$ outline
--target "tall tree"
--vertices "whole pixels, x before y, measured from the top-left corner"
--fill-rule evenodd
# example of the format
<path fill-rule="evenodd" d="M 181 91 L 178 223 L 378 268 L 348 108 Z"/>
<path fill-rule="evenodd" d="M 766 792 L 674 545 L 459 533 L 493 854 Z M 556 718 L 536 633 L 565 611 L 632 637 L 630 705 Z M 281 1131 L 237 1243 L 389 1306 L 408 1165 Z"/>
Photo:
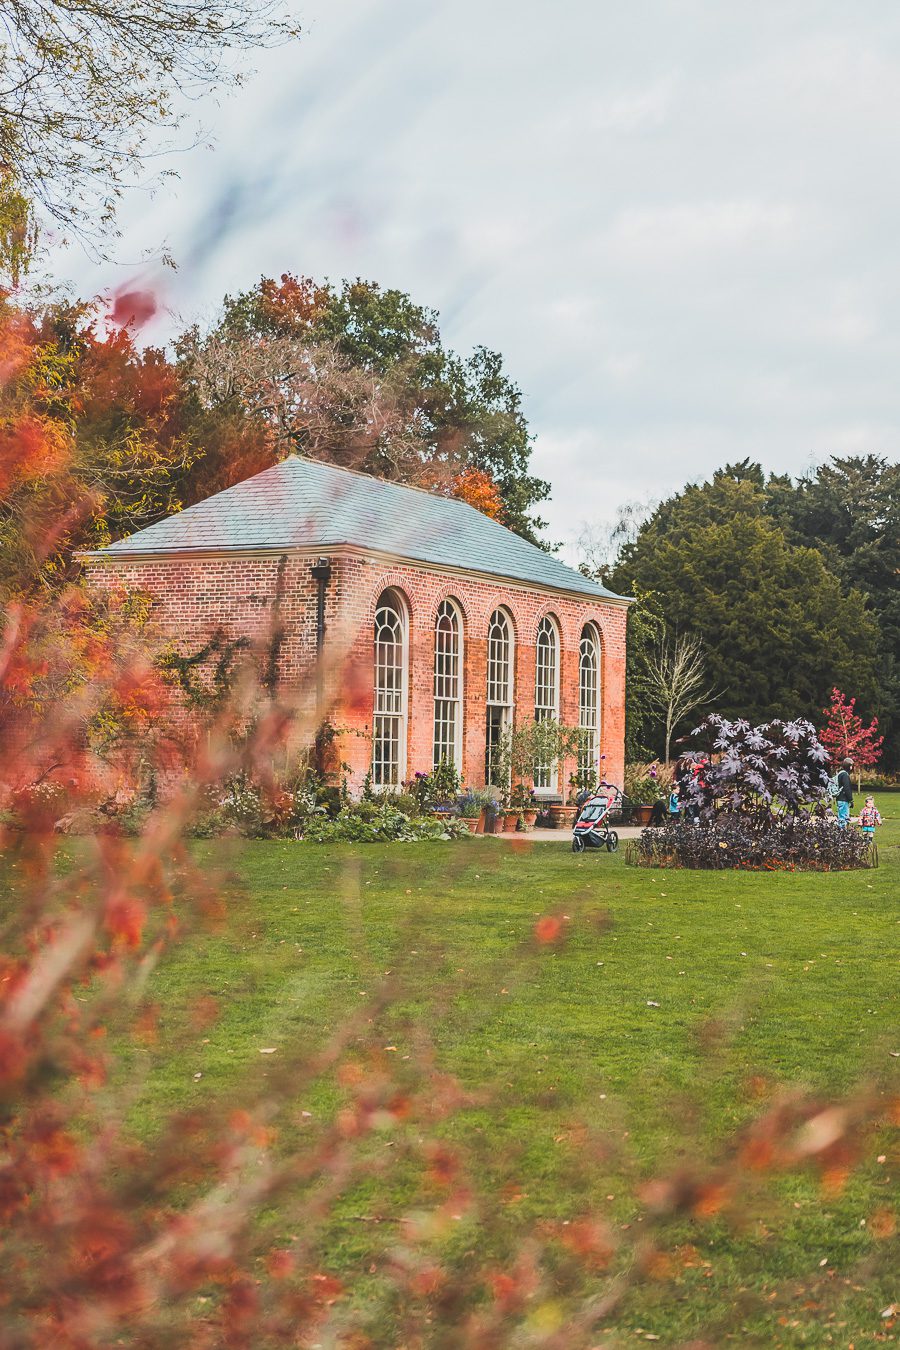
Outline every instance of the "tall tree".
<path fill-rule="evenodd" d="M 0 11 L 0 164 L 25 204 L 35 204 L 58 225 L 96 240 L 111 226 L 124 184 L 134 181 L 158 146 L 157 130 L 177 127 L 184 117 L 182 110 L 201 90 L 241 81 L 241 63 L 224 58 L 285 40 L 298 32 L 282 0 L 128 0 L 127 4 L 102 0 L 6 0 Z M 20 211 L 16 229 L 26 224 Z M 4 222 L 0 203 L 0 234 Z"/>
<path fill-rule="evenodd" d="M 716 707 L 727 716 L 761 721 L 780 716 L 816 717 L 834 683 L 852 683 L 869 702 L 877 697 L 876 660 L 878 630 L 861 591 L 846 589 L 818 549 L 793 545 L 767 510 L 765 482 L 759 467 L 743 463 L 718 471 L 709 482 L 691 486 L 661 504 L 641 529 L 635 542 L 626 546 L 609 578 L 615 589 L 632 595 L 635 587 L 656 592 L 668 625 L 703 639 L 710 681 L 720 690 Z"/>
<path fill-rule="evenodd" d="M 549 493 L 549 485 L 528 473 L 532 441 L 521 407 L 521 393 L 504 373 L 501 356 L 482 347 L 464 359 L 443 347 L 436 313 L 416 304 L 408 295 L 370 282 L 346 280 L 340 288 L 285 274 L 279 281 L 264 278 L 252 290 L 226 298 L 218 323 L 206 333 L 192 326 L 176 343 L 180 369 L 201 410 L 214 415 L 238 408 L 261 420 L 273 433 L 273 457 L 293 449 L 399 481 L 414 482 L 453 494 L 469 469 L 487 475 L 500 497 L 503 523 L 536 542 L 543 523 L 533 510 Z"/>
<path fill-rule="evenodd" d="M 782 525 L 792 542 L 819 549 L 845 589 L 862 591 L 879 628 L 877 667 L 877 710 L 894 763 L 900 763 L 900 464 L 872 454 L 864 456 L 835 457 L 793 484 L 789 478 L 771 478 L 766 486 L 767 510 Z"/>
<path fill-rule="evenodd" d="M 5 378 L 0 388 L 0 435 L 10 464 L 6 475 L 0 468 L 0 589 L 8 593 L 26 591 L 66 575 L 72 548 L 102 544 L 153 522 L 184 504 L 189 472 L 202 449 L 187 429 L 177 373 L 159 350 L 137 348 L 126 330 L 99 326 L 92 306 L 60 304 L 38 315 L 25 312 L 7 302 L 0 307 L 0 343 Z"/>
<path fill-rule="evenodd" d="M 176 363 L 154 347 L 140 348 L 128 327 L 105 319 L 95 304 L 56 304 L 32 313 L 0 299 L 0 440 L 0 590 L 10 594 L 66 577 L 73 549 L 96 546 L 130 533 L 265 468 L 293 448 L 405 482 L 421 483 L 468 502 L 494 519 L 512 524 L 514 515 L 496 477 L 471 455 L 432 453 L 417 384 L 407 385 L 409 363 L 398 360 L 384 372 L 358 363 L 334 340 L 306 321 L 328 302 L 329 291 L 291 293 L 283 285 L 272 291 L 272 303 L 290 318 L 254 335 L 237 308 L 228 314 L 230 329 L 201 340 L 193 330 L 184 337 Z M 440 357 L 445 371 L 452 359 L 428 336 L 424 355 Z M 490 443 L 490 428 L 477 428 L 483 445 Z M 371 332 L 365 342 L 374 348 L 379 334 Z M 363 339 L 353 324 L 354 342 Z"/>

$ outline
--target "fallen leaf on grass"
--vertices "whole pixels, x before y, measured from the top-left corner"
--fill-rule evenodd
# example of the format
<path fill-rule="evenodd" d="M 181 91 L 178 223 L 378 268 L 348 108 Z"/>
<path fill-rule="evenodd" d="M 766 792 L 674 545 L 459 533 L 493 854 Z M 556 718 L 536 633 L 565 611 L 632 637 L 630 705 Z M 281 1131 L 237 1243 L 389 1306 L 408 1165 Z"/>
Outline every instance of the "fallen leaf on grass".
<path fill-rule="evenodd" d="M 648 1000 L 647 1003 L 647 1007 L 659 1008 L 660 1004 L 656 1001 Z"/>
<path fill-rule="evenodd" d="M 273 1054 L 277 1052 L 275 1046 L 270 1048 L 260 1048 L 259 1053 L 262 1054 Z"/>

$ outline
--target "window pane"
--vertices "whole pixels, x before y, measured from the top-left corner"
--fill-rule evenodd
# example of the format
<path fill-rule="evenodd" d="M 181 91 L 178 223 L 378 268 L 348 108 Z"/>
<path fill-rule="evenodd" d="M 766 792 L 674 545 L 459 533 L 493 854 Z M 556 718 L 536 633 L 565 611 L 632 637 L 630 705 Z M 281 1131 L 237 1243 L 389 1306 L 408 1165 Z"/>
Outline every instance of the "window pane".
<path fill-rule="evenodd" d="M 514 644 L 510 622 L 504 611 L 498 609 L 491 616 L 488 631 L 487 672 L 487 702 L 485 756 L 485 782 L 494 786 L 505 787 L 500 781 L 501 773 L 496 763 L 496 751 L 504 731 L 512 724 L 513 710 Z"/>
<path fill-rule="evenodd" d="M 535 722 L 557 718 L 559 714 L 559 660 L 557 632 L 552 620 L 546 616 L 539 625 L 536 644 L 535 702 Z M 534 782 L 536 787 L 548 789 L 555 785 L 556 766 L 548 763 L 541 763 L 534 766 Z"/>
<path fill-rule="evenodd" d="M 456 767 L 460 767 L 461 704 L 462 690 L 461 655 L 461 627 L 458 613 L 451 601 L 444 601 L 439 608 L 435 628 L 433 762 L 435 767 L 445 760 Z"/>
<path fill-rule="evenodd" d="M 503 612 L 498 610 L 491 617 L 488 635 L 488 657 L 487 702 L 507 706 L 511 705 L 512 644 L 509 623 Z"/>
<path fill-rule="evenodd" d="M 405 743 L 406 727 L 405 684 L 405 640 L 403 615 L 396 600 L 386 593 L 376 611 L 374 629 L 374 688 L 372 782 L 378 786 L 400 786 L 403 768 L 402 748 Z"/>
<path fill-rule="evenodd" d="M 599 761 L 599 646 L 597 637 L 592 627 L 588 626 L 583 630 L 580 645 L 579 682 L 579 725 L 586 733 L 579 755 L 579 770 L 583 772 L 596 771 Z"/>

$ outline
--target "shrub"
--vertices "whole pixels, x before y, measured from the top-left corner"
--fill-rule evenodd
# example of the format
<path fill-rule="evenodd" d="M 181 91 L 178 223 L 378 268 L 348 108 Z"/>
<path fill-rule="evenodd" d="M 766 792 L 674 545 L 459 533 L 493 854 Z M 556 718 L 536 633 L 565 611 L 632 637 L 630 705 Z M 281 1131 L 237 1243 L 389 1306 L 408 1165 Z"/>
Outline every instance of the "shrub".
<path fill-rule="evenodd" d="M 475 819 L 479 817 L 484 806 L 480 799 L 480 794 L 470 789 L 457 798 L 457 811 L 460 818 Z"/>
<path fill-rule="evenodd" d="M 312 817 L 303 826 L 300 836 L 307 842 L 320 843 L 348 842 L 363 843 L 392 842 L 409 842 L 455 838 L 468 833 L 466 827 L 454 816 L 442 821 L 433 817 L 409 817 L 389 802 L 381 803 L 358 803 L 342 811 L 336 818 Z"/>
<path fill-rule="evenodd" d="M 638 864 L 721 869 L 741 867 L 751 868 L 832 870 L 867 866 L 871 854 L 866 840 L 851 829 L 841 829 L 828 808 L 829 757 L 810 722 L 775 720 L 753 728 L 745 719 L 732 722 L 713 714 L 691 733 L 676 770 L 683 818 L 645 832 L 632 856 Z"/>
<path fill-rule="evenodd" d="M 409 793 L 415 801 L 418 813 L 423 813 L 430 810 L 451 808 L 460 790 L 460 778 L 455 766 L 442 759 L 440 764 L 429 773 L 417 772 L 407 786 Z"/>
<path fill-rule="evenodd" d="M 752 870 L 846 870 L 870 865 L 871 851 L 869 842 L 854 828 L 841 829 L 835 817 L 814 815 L 783 816 L 761 829 L 744 816 L 720 814 L 716 818 L 693 824 L 683 820 L 644 830 L 630 853 L 631 860 L 642 866 L 677 867 L 717 870 L 740 868 Z"/>
<path fill-rule="evenodd" d="M 783 812 L 794 815 L 812 805 L 824 805 L 827 801 L 830 755 L 820 742 L 811 723 L 801 719 L 786 723 L 778 719 L 755 727 L 742 718 L 732 722 L 718 715 L 711 715 L 686 738 L 690 747 L 681 756 L 677 778 L 684 805 L 705 820 L 724 812 L 755 819 L 762 828 Z"/>
<path fill-rule="evenodd" d="M 624 795 L 636 804 L 651 804 L 660 797 L 665 798 L 671 790 L 673 779 L 673 772 L 670 766 L 654 762 L 650 764 L 636 762 L 625 765 L 623 788 Z"/>

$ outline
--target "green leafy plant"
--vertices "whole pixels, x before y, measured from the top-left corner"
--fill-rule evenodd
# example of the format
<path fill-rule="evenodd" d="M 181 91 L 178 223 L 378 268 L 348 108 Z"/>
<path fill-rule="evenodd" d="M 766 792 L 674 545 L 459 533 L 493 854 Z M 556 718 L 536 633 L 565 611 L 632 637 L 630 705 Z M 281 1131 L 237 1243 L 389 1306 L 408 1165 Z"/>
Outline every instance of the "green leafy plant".
<path fill-rule="evenodd" d="M 408 790 L 414 799 L 419 810 L 423 812 L 433 810 L 450 810 L 460 790 L 460 781 L 458 772 L 452 764 L 444 760 L 429 773 L 417 772 L 407 785 Z"/>
<path fill-rule="evenodd" d="M 671 773 L 662 776 L 658 770 L 656 774 L 651 773 L 652 766 L 641 764 L 631 764 L 626 766 L 623 787 L 624 795 L 635 805 L 651 805 L 665 795 L 666 781 L 671 781 Z"/>
<path fill-rule="evenodd" d="M 487 789 L 477 789 L 469 787 L 457 798 L 457 809 L 460 816 L 467 819 L 478 818 L 483 810 L 493 807 L 495 803 L 495 796 Z"/>
<path fill-rule="evenodd" d="M 508 786 L 512 777 L 527 779 L 533 777 L 536 766 L 560 763 L 568 759 L 577 759 L 588 748 L 590 733 L 581 728 L 566 725 L 555 718 L 534 721 L 530 719 L 506 729 L 498 740 L 494 761 L 499 781 L 496 786 L 502 790 L 504 804 L 511 804 L 511 790 Z"/>
<path fill-rule="evenodd" d="M 331 843 L 346 842 L 357 843 L 412 842 L 455 838 L 467 835 L 468 831 L 456 817 L 448 816 L 445 821 L 430 817 L 409 817 L 389 802 L 369 804 L 364 811 L 351 809 L 343 811 L 333 819 L 318 817 L 310 819 L 305 823 L 301 838 L 310 843 Z"/>

